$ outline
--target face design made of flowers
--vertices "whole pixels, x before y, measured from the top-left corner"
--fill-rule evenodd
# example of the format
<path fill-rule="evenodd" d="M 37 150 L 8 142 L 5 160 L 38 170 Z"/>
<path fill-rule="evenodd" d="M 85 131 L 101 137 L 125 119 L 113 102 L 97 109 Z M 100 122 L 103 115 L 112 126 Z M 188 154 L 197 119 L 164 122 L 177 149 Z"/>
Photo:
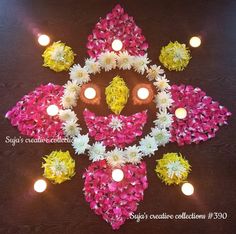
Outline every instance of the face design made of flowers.
<path fill-rule="evenodd" d="M 156 153 L 159 147 L 164 146 L 169 142 L 176 142 L 180 145 L 202 142 L 214 137 L 220 126 L 227 124 L 227 119 L 231 114 L 227 109 L 207 96 L 201 89 L 183 85 L 170 85 L 163 69 L 157 64 L 152 64 L 147 54 L 148 44 L 140 29 L 135 23 L 133 18 L 126 14 L 121 6 L 117 5 L 114 9 L 96 24 L 92 32 L 88 37 L 87 47 L 89 57 L 85 59 L 84 64 L 73 64 L 75 55 L 70 47 L 59 41 L 48 47 L 43 54 L 44 66 L 58 72 L 65 70 L 69 70 L 69 80 L 62 86 L 52 84 L 42 85 L 21 99 L 6 115 L 13 126 L 17 126 L 21 134 L 49 143 L 56 140 L 70 139 L 75 155 L 86 154 L 92 162 L 83 175 L 85 181 L 83 189 L 86 201 L 90 203 L 90 208 L 110 224 L 113 229 L 118 229 L 137 209 L 138 202 L 143 199 L 144 191 L 148 186 L 145 162 L 141 160 Z M 55 183 L 59 184 L 72 178 L 75 173 L 75 162 L 69 152 L 53 151 L 44 158 L 44 177 Z M 167 184 L 179 184 L 186 179 L 190 170 L 190 165 L 182 156 L 175 153 L 168 153 L 159 161 L 156 169 L 157 175 Z M 181 71 L 186 67 L 191 56 L 183 43 L 174 42 L 163 48 L 161 52 L 160 59 L 165 67 L 171 70 Z"/>

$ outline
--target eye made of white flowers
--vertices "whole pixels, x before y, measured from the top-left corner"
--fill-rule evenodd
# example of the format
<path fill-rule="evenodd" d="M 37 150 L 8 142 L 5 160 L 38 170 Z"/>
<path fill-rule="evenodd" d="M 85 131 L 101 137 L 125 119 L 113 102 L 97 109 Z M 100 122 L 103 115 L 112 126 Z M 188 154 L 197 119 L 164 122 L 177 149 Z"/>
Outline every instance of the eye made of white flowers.
<path fill-rule="evenodd" d="M 135 85 L 135 86 L 132 91 L 132 96 L 133 104 L 136 105 L 142 105 L 151 103 L 154 97 L 154 92 L 152 87 L 151 84 L 143 83 L 142 83 Z"/>
<path fill-rule="evenodd" d="M 98 86 L 98 85 L 91 83 L 86 84 L 82 85 L 80 92 L 80 97 L 81 101 L 82 101 L 87 104 L 98 105 L 100 104 L 101 98 L 101 92 L 99 87 Z"/>

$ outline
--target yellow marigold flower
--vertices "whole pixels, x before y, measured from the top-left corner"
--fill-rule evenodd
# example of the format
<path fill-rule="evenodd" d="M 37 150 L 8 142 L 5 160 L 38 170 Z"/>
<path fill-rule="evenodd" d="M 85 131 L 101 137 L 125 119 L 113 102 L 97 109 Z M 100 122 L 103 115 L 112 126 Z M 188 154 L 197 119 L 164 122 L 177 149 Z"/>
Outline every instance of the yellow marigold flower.
<path fill-rule="evenodd" d="M 185 69 L 185 68 L 188 64 L 190 59 L 191 59 L 189 47 L 188 49 L 185 44 L 180 44 L 180 43 L 176 41 L 173 43 L 174 42 L 170 42 L 167 46 L 163 47 L 162 47 L 160 56 L 159 57 L 160 62 L 168 69 L 170 70 L 181 71 Z"/>
<path fill-rule="evenodd" d="M 75 162 L 71 156 L 70 155 L 69 151 L 64 152 L 60 151 L 52 151 L 50 154 L 43 158 L 45 162 L 45 163 L 42 164 L 42 168 L 44 168 L 44 172 L 43 176 L 48 179 L 52 181 L 53 183 L 57 183 L 59 184 L 67 180 L 70 180 L 75 174 Z"/>
<path fill-rule="evenodd" d="M 188 161 L 183 158 L 181 154 L 175 153 L 166 153 L 168 154 L 164 154 L 162 159 L 158 160 L 157 161 L 157 165 L 155 171 L 157 175 L 164 183 L 168 185 L 175 184 L 179 184 L 183 182 L 186 180 L 191 169 L 189 168 L 191 167 L 188 162 Z"/>
<path fill-rule="evenodd" d="M 106 101 L 110 109 L 116 114 L 120 114 L 120 113 L 125 106 L 128 100 L 129 94 L 129 90 L 124 80 L 118 76 L 117 76 L 113 78 L 108 87 L 106 87 L 105 92 L 106 97 Z"/>
<path fill-rule="evenodd" d="M 65 43 L 61 43 L 59 40 L 58 42 L 54 42 L 51 46 L 47 47 L 42 56 L 44 58 L 44 62 L 43 66 L 46 67 L 48 67 L 53 70 L 57 72 L 63 71 L 64 70 L 68 70 L 74 62 L 74 57 L 75 55 L 72 50 L 71 47 L 65 45 Z"/>

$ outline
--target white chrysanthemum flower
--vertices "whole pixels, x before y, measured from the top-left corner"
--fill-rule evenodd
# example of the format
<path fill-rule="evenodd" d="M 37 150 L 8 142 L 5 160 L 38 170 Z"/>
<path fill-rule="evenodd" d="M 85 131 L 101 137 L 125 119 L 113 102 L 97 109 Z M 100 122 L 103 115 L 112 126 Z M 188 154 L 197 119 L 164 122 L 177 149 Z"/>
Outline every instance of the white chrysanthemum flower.
<path fill-rule="evenodd" d="M 144 138 L 143 138 L 140 140 L 140 144 L 139 148 L 142 153 L 146 156 L 150 156 L 155 153 L 155 152 L 158 148 L 157 142 L 156 142 L 154 138 L 148 135 Z"/>
<path fill-rule="evenodd" d="M 172 106 L 173 101 L 171 97 L 171 94 L 167 92 L 163 91 L 159 92 L 155 97 L 155 102 L 158 108 L 162 109 L 169 108 L 170 108 L 171 104 Z"/>
<path fill-rule="evenodd" d="M 96 161 L 103 160 L 105 158 L 105 154 L 106 148 L 103 144 L 104 143 L 97 142 L 93 144 L 89 149 L 89 159 L 93 161 L 93 162 Z"/>
<path fill-rule="evenodd" d="M 140 162 L 142 158 L 142 153 L 141 153 L 139 148 L 135 145 L 134 146 L 130 146 L 125 149 L 125 152 L 126 162 L 134 164 L 136 164 L 140 163 Z"/>
<path fill-rule="evenodd" d="M 148 68 L 148 66 L 147 66 L 150 62 L 151 61 L 147 58 L 147 54 L 143 55 L 145 56 L 135 56 L 133 60 L 133 67 L 135 71 L 143 75 L 144 73 Z"/>
<path fill-rule="evenodd" d="M 116 68 L 116 63 L 117 55 L 113 52 L 104 52 L 106 53 L 102 53 L 99 57 L 98 60 L 101 66 L 102 67 L 103 67 L 105 71 L 109 71 Z"/>
<path fill-rule="evenodd" d="M 77 121 L 78 119 L 74 111 L 70 110 L 71 109 L 67 109 L 65 110 L 60 110 L 59 112 L 59 116 L 60 120 L 65 121 L 63 122 L 70 121 Z"/>
<path fill-rule="evenodd" d="M 157 113 L 157 118 L 154 122 L 156 126 L 157 125 L 160 128 L 166 128 L 170 127 L 173 121 L 172 119 L 172 115 L 168 113 L 166 112 L 168 111 L 159 111 L 161 112 Z"/>
<path fill-rule="evenodd" d="M 152 130 L 150 134 L 153 138 L 154 136 L 154 138 L 159 146 L 161 145 L 165 146 L 164 145 L 168 143 L 171 135 L 170 136 L 170 132 L 165 129 L 153 128 L 152 129 Z"/>
<path fill-rule="evenodd" d="M 63 86 L 65 90 L 64 89 L 64 93 L 73 93 L 78 94 L 80 90 L 80 86 L 74 81 L 69 81 Z"/>
<path fill-rule="evenodd" d="M 159 76 L 160 78 L 160 75 L 164 74 L 164 70 L 160 68 L 162 67 L 161 66 L 153 65 L 151 65 L 149 69 L 147 71 L 147 77 L 149 81 L 151 81 L 158 78 Z"/>
<path fill-rule="evenodd" d="M 76 106 L 77 103 L 75 102 L 77 102 L 76 95 L 75 93 L 65 93 L 61 98 L 61 103 L 64 108 L 71 108 L 72 106 Z"/>
<path fill-rule="evenodd" d="M 68 121 L 63 123 L 63 128 L 64 132 L 67 137 L 73 137 L 79 134 L 81 129 L 75 120 L 71 121 Z"/>
<path fill-rule="evenodd" d="M 180 161 L 173 161 L 171 162 L 166 165 L 168 176 L 168 177 L 172 179 L 174 176 L 178 176 L 176 177 L 181 178 L 183 173 L 187 172 L 186 171 L 186 168 L 182 165 Z"/>
<path fill-rule="evenodd" d="M 50 169 L 53 174 L 53 175 L 58 176 L 60 176 L 64 174 L 67 174 L 68 167 L 67 166 L 65 162 L 66 161 L 61 161 L 57 159 L 56 159 L 52 161 L 51 164 Z"/>
<path fill-rule="evenodd" d="M 83 68 L 87 69 L 88 73 L 93 74 L 100 73 L 101 70 L 99 62 L 96 61 L 95 58 L 88 58 L 90 59 L 86 59 L 85 62 L 85 67 Z"/>
<path fill-rule="evenodd" d="M 78 135 L 77 136 L 73 138 L 73 141 L 72 145 L 75 150 L 76 153 L 79 154 L 83 154 L 87 148 L 88 149 L 91 146 L 88 144 L 89 140 L 88 134 L 84 135 L 80 135 L 80 134 Z"/>
<path fill-rule="evenodd" d="M 157 82 L 152 83 L 160 90 L 163 91 L 170 88 L 170 85 L 168 84 L 169 80 L 167 80 L 165 75 L 162 77 L 158 77 L 156 81 Z"/>
<path fill-rule="evenodd" d="M 57 62 L 64 62 L 65 58 L 64 59 L 65 54 L 65 50 L 63 45 L 57 45 L 51 52 L 51 59 Z"/>
<path fill-rule="evenodd" d="M 113 150 L 108 152 L 107 155 L 106 159 L 109 165 L 113 167 L 122 166 L 125 162 L 124 151 L 120 149 L 117 149 L 117 148 Z"/>
<path fill-rule="evenodd" d="M 133 57 L 130 55 L 129 55 L 127 51 L 123 51 L 125 52 L 120 52 L 118 57 L 117 58 L 117 65 L 119 69 L 128 70 L 130 70 L 132 66 L 133 61 Z"/>
<path fill-rule="evenodd" d="M 116 131 L 120 131 L 122 129 L 123 125 L 122 120 L 121 120 L 117 117 L 113 117 L 112 115 L 112 118 L 109 124 L 107 125 L 111 128 L 112 128 L 113 131 L 118 130 Z"/>
<path fill-rule="evenodd" d="M 90 78 L 88 73 L 86 69 L 81 67 L 79 64 L 75 65 L 71 68 L 70 69 L 70 78 L 71 80 L 76 82 L 79 86 L 80 85 L 89 81 L 90 81 Z"/>

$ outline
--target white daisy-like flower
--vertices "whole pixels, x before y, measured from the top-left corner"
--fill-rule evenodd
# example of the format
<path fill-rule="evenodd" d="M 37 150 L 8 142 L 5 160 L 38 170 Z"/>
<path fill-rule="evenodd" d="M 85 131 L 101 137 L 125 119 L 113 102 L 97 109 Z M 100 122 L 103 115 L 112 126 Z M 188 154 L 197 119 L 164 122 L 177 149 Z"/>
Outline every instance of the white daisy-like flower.
<path fill-rule="evenodd" d="M 76 104 L 77 100 L 76 95 L 75 93 L 68 93 L 68 92 L 64 94 L 61 98 L 61 103 L 64 108 L 71 108 L 72 106 L 76 106 L 77 102 Z"/>
<path fill-rule="evenodd" d="M 170 127 L 173 121 L 172 116 L 171 114 L 167 113 L 167 111 L 159 111 L 161 112 L 157 113 L 157 118 L 154 122 L 156 126 L 157 125 L 160 128 L 166 128 Z"/>
<path fill-rule="evenodd" d="M 77 121 L 78 119 L 74 111 L 70 110 L 71 109 L 67 109 L 65 110 L 60 110 L 59 112 L 59 116 L 60 120 L 65 121 L 63 122 L 70 121 Z"/>
<path fill-rule="evenodd" d="M 135 145 L 134 146 L 130 146 L 125 149 L 125 152 L 126 162 L 134 164 L 136 164 L 140 163 L 140 162 L 142 158 L 142 153 L 141 153 L 139 148 Z"/>
<path fill-rule="evenodd" d="M 54 48 L 55 49 L 51 51 L 51 59 L 57 62 L 63 62 L 65 60 L 64 55 L 65 57 L 65 53 L 64 46 L 62 45 L 58 45 Z"/>
<path fill-rule="evenodd" d="M 160 68 L 162 67 L 161 66 L 153 65 L 151 65 L 149 69 L 147 71 L 147 77 L 149 81 L 151 81 L 158 78 L 159 76 L 160 78 L 160 75 L 164 74 L 164 70 Z"/>
<path fill-rule="evenodd" d="M 98 60 L 101 66 L 103 67 L 105 71 L 109 71 L 116 68 L 116 63 L 117 55 L 113 52 L 106 52 L 104 53 L 103 53 L 99 56 Z"/>
<path fill-rule="evenodd" d="M 85 66 L 84 68 L 89 72 L 87 73 L 93 74 L 100 73 L 101 70 L 99 62 L 96 61 L 95 58 L 88 58 L 90 59 L 86 59 L 85 62 Z"/>
<path fill-rule="evenodd" d="M 78 134 L 77 136 L 73 138 L 73 142 L 72 145 L 75 150 L 75 151 L 77 154 L 81 154 L 85 152 L 85 150 L 89 148 L 91 146 L 88 144 L 89 140 L 88 134 L 84 135 L 82 135 Z"/>
<path fill-rule="evenodd" d="M 78 94 L 81 88 L 80 87 L 75 81 L 69 81 L 63 86 L 64 88 L 64 93 L 73 93 Z"/>
<path fill-rule="evenodd" d="M 148 66 L 147 66 L 150 62 L 150 61 L 147 56 L 147 54 L 143 55 L 145 56 L 135 56 L 133 60 L 133 67 L 135 71 L 143 75 L 144 73 L 148 68 Z"/>
<path fill-rule="evenodd" d="M 123 125 L 122 120 L 121 120 L 117 117 L 112 116 L 112 118 L 108 126 L 111 128 L 112 128 L 113 131 L 118 130 L 116 131 L 120 131 L 122 129 Z"/>
<path fill-rule="evenodd" d="M 171 97 L 171 94 L 167 92 L 163 91 L 159 92 L 155 97 L 155 102 L 158 108 L 162 109 L 169 108 L 170 108 L 171 104 L 172 106 L 173 101 Z"/>
<path fill-rule="evenodd" d="M 166 165 L 168 176 L 170 178 L 174 178 L 172 177 L 177 176 L 179 178 L 181 178 L 183 173 L 187 171 L 186 170 L 184 166 L 178 161 L 173 161 L 175 162 L 171 162 Z"/>
<path fill-rule="evenodd" d="M 86 69 L 82 67 L 78 64 L 76 66 L 76 64 L 71 68 L 70 69 L 70 78 L 71 80 L 76 82 L 79 86 L 80 85 L 89 81 L 90 81 L 90 78 L 88 73 Z"/>
<path fill-rule="evenodd" d="M 104 143 L 97 142 L 93 144 L 89 149 L 89 159 L 93 161 L 93 162 L 97 161 L 102 160 L 105 158 L 105 154 L 106 148 L 103 144 Z"/>
<path fill-rule="evenodd" d="M 124 151 L 120 149 L 115 148 L 114 150 L 108 152 L 107 155 L 106 159 L 109 165 L 113 167 L 122 166 L 125 162 Z"/>
<path fill-rule="evenodd" d="M 155 141 L 154 137 L 152 137 L 148 135 L 144 139 L 143 137 L 140 141 L 140 145 L 139 148 L 142 153 L 146 156 L 148 156 L 149 154 L 149 156 L 153 155 L 158 148 L 157 142 Z"/>
<path fill-rule="evenodd" d="M 165 129 L 153 128 L 152 129 L 152 130 L 150 134 L 153 138 L 154 136 L 154 138 L 159 146 L 161 145 L 165 146 L 165 143 L 166 145 L 169 141 L 171 134 L 170 136 L 170 132 Z"/>
<path fill-rule="evenodd" d="M 56 176 L 60 176 L 64 174 L 67 174 L 67 169 L 68 171 L 66 163 L 63 161 L 61 161 L 57 159 L 55 159 L 51 164 L 50 168 L 52 173 Z"/>
<path fill-rule="evenodd" d="M 81 129 L 78 124 L 75 120 L 71 120 L 73 121 L 68 121 L 63 123 L 63 128 L 64 132 L 67 137 L 73 137 L 79 134 Z"/>
<path fill-rule="evenodd" d="M 153 83 L 159 90 L 163 91 L 170 88 L 170 85 L 168 84 L 169 80 L 167 80 L 165 75 L 161 77 L 159 77 L 155 80 L 157 81 Z"/>
<path fill-rule="evenodd" d="M 132 66 L 133 61 L 133 57 L 130 55 L 129 55 L 127 51 L 123 51 L 125 52 L 120 52 L 118 57 L 117 58 L 117 65 L 119 69 L 128 70 L 130 70 Z"/>

